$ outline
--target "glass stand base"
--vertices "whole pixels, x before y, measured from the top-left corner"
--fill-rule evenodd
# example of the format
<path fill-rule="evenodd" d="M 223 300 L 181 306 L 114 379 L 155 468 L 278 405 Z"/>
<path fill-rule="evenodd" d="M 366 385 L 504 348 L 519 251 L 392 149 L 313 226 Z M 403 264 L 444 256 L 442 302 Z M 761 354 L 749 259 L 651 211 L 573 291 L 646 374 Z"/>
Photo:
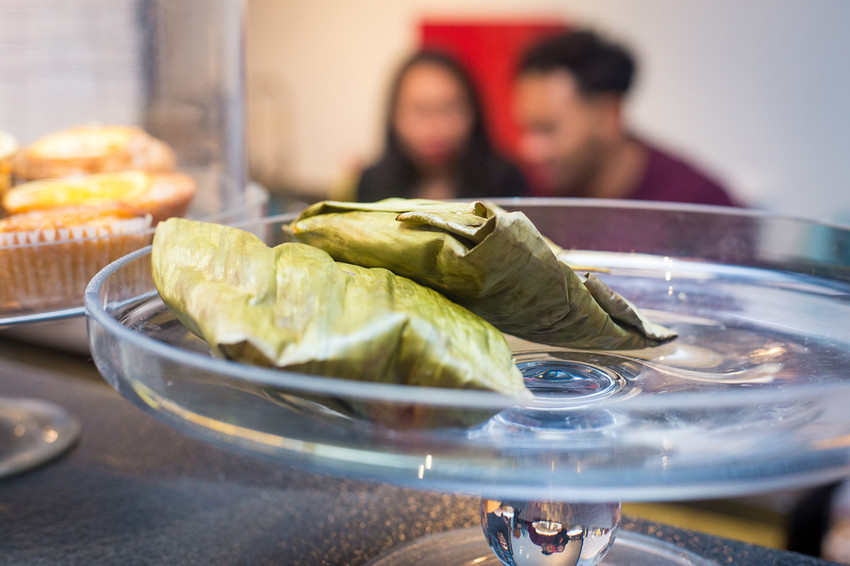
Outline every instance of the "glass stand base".
<path fill-rule="evenodd" d="M 408 566 L 413 564 L 420 566 L 501 566 L 502 562 L 495 556 L 485 540 L 480 527 L 471 527 L 463 529 L 427 536 L 391 550 L 367 564 L 367 566 Z M 717 566 L 716 562 L 701 557 L 669 543 L 655 538 L 620 530 L 612 547 L 599 566 Z"/>
<path fill-rule="evenodd" d="M 69 449 L 79 437 L 81 428 L 79 422 L 60 407 L 51 403 L 30 399 L 0 397 L 0 478 L 22 472 L 47 462 Z"/>

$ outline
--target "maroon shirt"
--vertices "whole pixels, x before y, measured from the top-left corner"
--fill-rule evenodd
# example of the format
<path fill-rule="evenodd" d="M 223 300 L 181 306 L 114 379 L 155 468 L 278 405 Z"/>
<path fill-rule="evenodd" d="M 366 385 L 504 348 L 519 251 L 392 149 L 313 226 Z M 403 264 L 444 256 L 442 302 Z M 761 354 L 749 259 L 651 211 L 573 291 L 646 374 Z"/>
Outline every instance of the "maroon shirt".
<path fill-rule="evenodd" d="M 628 198 L 642 200 L 733 206 L 738 206 L 723 187 L 704 173 L 674 156 L 666 153 L 648 144 L 644 144 L 650 152 L 645 173 L 635 189 Z"/>

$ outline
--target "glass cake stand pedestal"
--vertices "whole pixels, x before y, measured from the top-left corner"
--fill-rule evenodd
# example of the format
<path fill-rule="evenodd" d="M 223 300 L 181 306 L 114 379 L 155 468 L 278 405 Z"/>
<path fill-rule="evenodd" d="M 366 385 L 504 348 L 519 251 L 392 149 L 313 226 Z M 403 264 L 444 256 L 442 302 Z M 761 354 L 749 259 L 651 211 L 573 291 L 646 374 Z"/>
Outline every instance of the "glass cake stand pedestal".
<path fill-rule="evenodd" d="M 79 421 L 58 405 L 40 400 L 0 396 L 0 478 L 23 472 L 47 462 L 61 455 L 75 443 L 79 437 L 81 430 Z M 21 327 L 43 323 L 49 323 L 83 315 L 85 309 L 79 307 L 45 312 L 0 314 L 0 329 Z"/>
<path fill-rule="evenodd" d="M 743 495 L 828 482 L 850 472 L 850 379 L 850 231 L 841 228 L 725 208 L 575 200 L 508 200 L 499 204 L 526 213 L 543 233 L 567 250 L 567 262 L 593 271 L 655 321 L 676 330 L 680 336 L 669 344 L 637 351 L 577 351 L 508 339 L 534 399 L 510 399 L 492 392 L 415 387 L 342 380 L 256 367 L 212 357 L 206 344 L 189 333 L 163 305 L 150 281 L 137 281 L 138 262 L 150 262 L 148 248 L 111 264 L 92 280 L 86 293 L 91 351 L 101 374 L 126 398 L 175 428 L 228 448 L 342 476 L 448 492 L 480 495 L 483 532 L 458 531 L 417 540 L 376 560 L 374 565 L 428 564 L 589 565 L 702 565 L 710 563 L 685 549 L 636 534 L 617 532 L 621 501 L 663 501 Z M 246 227 L 275 244 L 288 217 L 276 217 Z"/>

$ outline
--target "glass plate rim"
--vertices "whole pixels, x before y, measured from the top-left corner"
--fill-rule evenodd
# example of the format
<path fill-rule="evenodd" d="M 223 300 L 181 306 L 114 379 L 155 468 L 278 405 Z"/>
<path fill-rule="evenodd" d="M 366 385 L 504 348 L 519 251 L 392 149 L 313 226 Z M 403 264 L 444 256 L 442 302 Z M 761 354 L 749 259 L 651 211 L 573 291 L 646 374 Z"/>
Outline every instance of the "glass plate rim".
<path fill-rule="evenodd" d="M 84 301 L 86 315 L 123 342 L 178 363 L 184 364 L 234 380 L 262 386 L 280 387 L 293 392 L 333 394 L 350 398 L 419 404 L 440 407 L 483 408 L 505 409 L 518 404 L 532 408 L 535 403 L 489 391 L 455 389 L 369 382 L 294 372 L 275 368 L 267 368 L 211 357 L 161 342 L 132 330 L 121 324 L 104 309 L 98 297 L 99 290 L 105 281 L 123 266 L 150 253 L 152 246 L 146 246 L 127 255 L 106 266 L 92 278 L 86 289 Z M 599 208 L 607 207 L 643 209 L 745 216 L 760 218 L 798 221 L 809 225 L 828 226 L 816 221 L 775 215 L 762 211 L 719 206 L 672 203 L 653 203 L 599 199 L 555 198 L 518 198 L 492 199 L 494 203 L 502 205 L 530 204 L 547 206 L 552 204 Z M 755 400 L 759 402 L 782 401 L 839 392 L 850 394 L 850 383 L 834 382 L 830 383 L 797 385 L 786 388 L 756 389 L 733 389 L 713 393 L 711 406 L 745 405 Z M 707 395 L 700 391 L 686 391 L 650 396 L 638 396 L 626 399 L 611 398 L 598 401 L 594 407 L 616 407 L 622 410 L 659 410 L 705 408 Z M 243 220 L 229 225 L 236 227 L 258 224 L 271 225 L 293 218 L 297 213 L 290 212 L 253 220 Z M 850 232 L 850 227 L 835 226 L 841 230 Z"/>
<path fill-rule="evenodd" d="M 668 211 L 726 216 L 734 216 L 760 218 L 777 221 L 788 221 L 836 229 L 850 234 L 850 223 L 843 223 L 832 220 L 823 220 L 783 213 L 776 213 L 765 209 L 678 202 L 597 198 L 542 196 L 537 197 L 504 197 L 489 199 L 463 199 L 463 201 L 486 201 L 502 206 L 506 206 L 529 203 L 544 205 L 567 205 L 578 208 L 613 208 L 658 211 Z"/>

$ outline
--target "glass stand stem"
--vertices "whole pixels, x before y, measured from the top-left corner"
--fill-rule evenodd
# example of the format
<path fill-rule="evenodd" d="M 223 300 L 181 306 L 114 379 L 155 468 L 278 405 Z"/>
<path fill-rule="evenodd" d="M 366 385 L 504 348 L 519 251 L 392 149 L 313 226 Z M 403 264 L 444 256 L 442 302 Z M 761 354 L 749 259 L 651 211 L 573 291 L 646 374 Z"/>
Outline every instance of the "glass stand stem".
<path fill-rule="evenodd" d="M 504 566 L 567 566 L 588 566 L 598 564 L 602 566 L 719 566 L 714 562 L 657 538 L 618 529 L 621 513 L 619 503 L 579 504 L 545 501 L 517 501 L 481 499 L 481 521 L 485 536 L 475 527 L 429 535 L 393 549 L 372 561 L 366 566 Z"/>
<path fill-rule="evenodd" d="M 600 562 L 611 547 L 621 519 L 621 503 L 578 503 L 574 504 L 550 501 L 517 501 L 482 499 L 480 512 L 482 527 L 488 543 L 496 556 L 507 566 L 594 566 Z"/>

